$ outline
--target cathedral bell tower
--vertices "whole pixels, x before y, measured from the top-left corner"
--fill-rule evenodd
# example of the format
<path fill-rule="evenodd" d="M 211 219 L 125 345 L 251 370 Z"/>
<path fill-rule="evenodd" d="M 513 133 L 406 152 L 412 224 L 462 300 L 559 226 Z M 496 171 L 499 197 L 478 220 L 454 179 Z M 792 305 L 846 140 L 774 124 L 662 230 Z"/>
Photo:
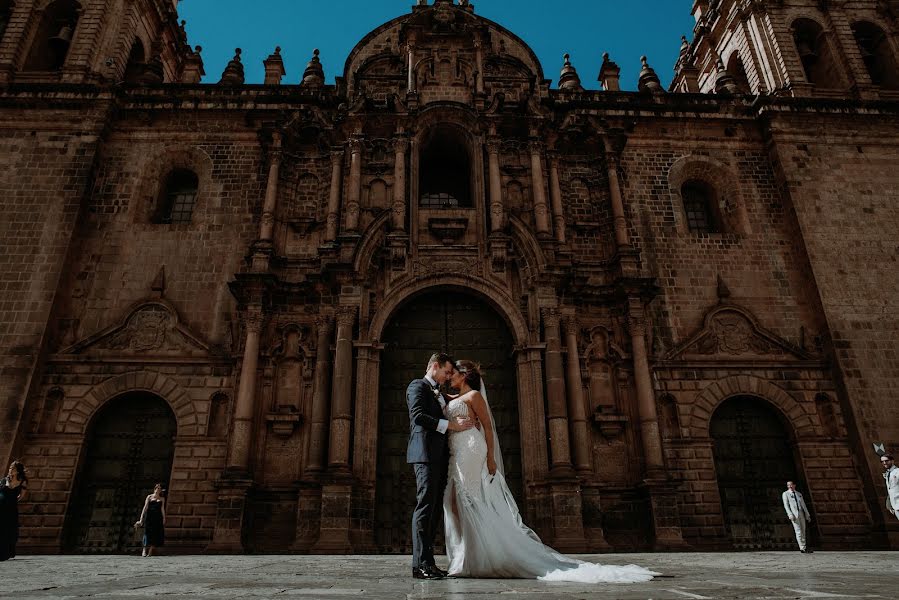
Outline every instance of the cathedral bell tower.
<path fill-rule="evenodd" d="M 177 21 L 176 0 L 146 0 L 142 2 L 127 2 L 123 0 L 0 0 L 0 84 L 8 82 L 71 83 L 130 83 L 149 84 L 182 81 L 185 73 L 195 71 L 199 57 L 187 44 L 183 23 Z"/>
<path fill-rule="evenodd" d="M 692 8 L 696 23 L 692 44 L 685 39 L 675 68 L 676 74 L 671 86 L 672 91 L 710 93 L 771 94 L 805 97 L 857 98 L 870 99 L 899 97 L 899 2 L 892 0 L 867 0 L 852 2 L 841 0 L 695 0 Z"/>

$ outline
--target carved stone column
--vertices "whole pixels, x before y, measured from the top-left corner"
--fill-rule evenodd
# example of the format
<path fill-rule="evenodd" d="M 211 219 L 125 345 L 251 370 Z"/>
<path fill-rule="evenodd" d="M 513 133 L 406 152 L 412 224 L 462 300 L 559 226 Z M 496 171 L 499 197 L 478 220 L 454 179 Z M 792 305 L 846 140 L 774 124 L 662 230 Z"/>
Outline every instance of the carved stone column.
<path fill-rule="evenodd" d="M 560 316 L 557 309 L 546 308 L 542 310 L 546 348 L 546 381 L 551 459 L 551 475 L 571 475 L 572 471 L 568 432 L 568 414 L 560 335 Z"/>
<path fill-rule="evenodd" d="M 335 472 L 349 472 L 350 437 L 352 421 L 352 399 L 353 355 L 352 334 L 358 308 L 346 306 L 339 308 L 336 316 L 337 324 L 337 334 L 332 391 L 330 436 L 329 445 L 329 468 Z"/>
<path fill-rule="evenodd" d="M 531 140 L 529 147 L 531 159 L 531 173 L 533 192 L 535 219 L 535 224 L 538 237 L 545 239 L 551 237 L 551 231 L 549 213 L 547 206 L 545 186 L 545 181 L 542 156 L 543 152 L 543 144 L 536 140 Z"/>
<path fill-rule="evenodd" d="M 394 187 L 392 213 L 391 223 L 393 232 L 405 232 L 406 207 L 407 205 L 406 196 L 406 153 L 408 146 L 408 140 L 405 136 L 401 136 L 394 139 L 395 148 Z"/>
<path fill-rule="evenodd" d="M 263 320 L 263 313 L 261 305 L 252 305 L 247 308 L 245 315 L 246 337 L 240 375 L 239 388 L 235 406 L 235 410 L 227 464 L 229 470 L 239 473 L 247 473 L 249 465 L 250 445 L 252 435 L 255 406 L 256 379 L 258 364 L 261 328 Z"/>
<path fill-rule="evenodd" d="M 313 402 L 310 427 L 310 438 L 306 469 L 308 473 L 314 476 L 321 473 L 324 469 L 326 458 L 326 441 L 329 425 L 328 421 L 330 402 L 331 337 L 334 319 L 332 315 L 324 314 L 316 318 L 317 336 L 316 361 L 314 376 L 314 383 Z"/>
<path fill-rule="evenodd" d="M 623 200 L 618 175 L 619 157 L 615 151 L 608 151 L 606 156 L 608 167 L 608 176 L 612 210 L 614 222 L 615 240 L 619 249 L 629 246 L 629 238 Z"/>
<path fill-rule="evenodd" d="M 414 68 L 415 70 L 415 56 L 416 46 L 413 38 L 410 40 L 406 47 L 407 55 L 407 94 L 412 94 L 416 92 L 415 77 Z"/>
<path fill-rule="evenodd" d="M 346 229 L 347 233 L 357 233 L 358 231 L 360 214 L 362 155 L 364 143 L 361 138 L 356 137 L 349 140 L 349 144 L 351 155 L 349 183 L 347 193 L 346 218 Z"/>
<path fill-rule="evenodd" d="M 274 228 L 275 214 L 277 205 L 281 158 L 281 134 L 274 132 L 270 160 L 266 192 L 264 202 L 259 237 L 261 241 L 268 242 L 272 241 Z"/>
<path fill-rule="evenodd" d="M 566 227 L 561 189 L 559 173 L 559 154 L 554 152 L 550 156 L 550 185 L 551 203 L 555 236 L 556 241 L 562 244 L 566 244 Z"/>
<path fill-rule="evenodd" d="M 489 199 L 490 205 L 490 220 L 491 232 L 499 232 L 505 227 L 505 210 L 502 195 L 502 188 L 499 157 L 500 143 L 499 139 L 495 136 L 491 136 L 486 143 L 488 154 Z"/>
<path fill-rule="evenodd" d="M 344 155 L 344 151 L 341 149 L 331 151 L 331 163 L 332 169 L 329 201 L 327 210 L 325 242 L 331 242 L 336 241 L 339 229 L 339 217 L 342 179 L 342 170 Z"/>
<path fill-rule="evenodd" d="M 577 323 L 575 317 L 565 317 L 563 322 L 565 329 L 565 336 L 567 348 L 567 381 L 569 426 L 574 456 L 574 464 L 578 473 L 582 475 L 589 475 L 593 472 L 589 432 L 587 424 L 578 346 Z"/>
<path fill-rule="evenodd" d="M 645 339 L 646 327 L 642 302 L 638 299 L 631 299 L 629 305 L 629 322 L 637 397 L 644 457 L 648 476 L 654 476 L 664 473 L 664 463 L 662 455 L 661 442 L 657 411 L 654 395 Z"/>
<path fill-rule="evenodd" d="M 483 52 L 483 41 L 478 35 L 474 42 L 476 53 L 476 70 L 475 90 L 476 94 L 480 95 L 484 94 L 484 79 L 483 75 L 484 71 Z"/>
<path fill-rule="evenodd" d="M 664 466 L 660 430 L 645 339 L 646 322 L 643 304 L 639 298 L 631 298 L 628 305 L 629 321 L 637 396 L 638 411 L 646 472 L 644 485 L 649 496 L 655 537 L 654 546 L 656 550 L 683 549 L 688 548 L 682 537 L 675 488 L 668 479 Z"/>

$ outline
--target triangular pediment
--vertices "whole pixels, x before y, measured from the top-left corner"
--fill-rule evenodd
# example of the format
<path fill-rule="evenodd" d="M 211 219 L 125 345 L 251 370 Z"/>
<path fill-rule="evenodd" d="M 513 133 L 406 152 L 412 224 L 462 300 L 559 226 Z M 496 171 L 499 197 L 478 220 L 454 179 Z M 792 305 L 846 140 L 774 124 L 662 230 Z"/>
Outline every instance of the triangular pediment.
<path fill-rule="evenodd" d="M 691 336 L 688 340 L 666 354 L 665 360 L 713 359 L 728 360 L 807 360 L 814 358 L 806 351 L 760 326 L 752 313 L 741 307 L 731 304 L 719 304 L 707 313 L 702 328 Z"/>
<path fill-rule="evenodd" d="M 171 304 L 163 300 L 153 300 L 138 304 L 129 311 L 126 317 L 119 322 L 98 332 L 66 349 L 63 354 L 133 355 L 165 357 L 169 356 L 188 357 L 209 356 L 212 352 L 210 346 L 187 327 L 180 323 L 179 316 Z"/>

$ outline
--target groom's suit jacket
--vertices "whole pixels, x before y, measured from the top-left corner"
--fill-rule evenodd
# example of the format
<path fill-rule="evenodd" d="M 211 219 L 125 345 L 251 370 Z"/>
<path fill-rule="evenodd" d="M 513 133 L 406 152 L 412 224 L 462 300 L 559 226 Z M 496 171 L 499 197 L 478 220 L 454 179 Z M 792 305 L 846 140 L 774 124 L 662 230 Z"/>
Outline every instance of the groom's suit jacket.
<path fill-rule="evenodd" d="M 445 462 L 448 454 L 448 439 L 446 435 L 437 431 L 440 420 L 445 419 L 441 405 L 430 383 L 425 379 L 416 379 L 411 382 L 407 389 L 406 396 L 410 417 L 410 435 L 407 450 L 407 463 L 420 463 Z"/>
<path fill-rule="evenodd" d="M 787 490 L 782 493 L 782 499 L 784 507 L 788 517 L 794 518 L 798 521 L 810 519 L 810 514 L 805 502 L 803 496 L 799 491 L 793 492 Z M 795 493 L 795 499 L 791 496 Z"/>

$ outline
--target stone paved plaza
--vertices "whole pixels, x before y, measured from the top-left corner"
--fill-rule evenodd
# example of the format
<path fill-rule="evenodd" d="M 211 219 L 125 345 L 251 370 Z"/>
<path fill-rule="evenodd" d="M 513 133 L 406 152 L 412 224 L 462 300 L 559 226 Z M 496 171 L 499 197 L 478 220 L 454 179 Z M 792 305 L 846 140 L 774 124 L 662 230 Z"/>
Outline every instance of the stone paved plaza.
<path fill-rule="evenodd" d="M 422 599 L 427 598 L 463 598 L 467 600 L 486 598 L 538 598 L 542 599 L 595 598 L 672 600 L 733 598 L 746 599 L 897 598 L 899 594 L 899 552 L 820 552 L 812 554 L 764 552 L 760 553 L 676 554 L 623 554 L 582 557 L 609 564 L 637 563 L 664 574 L 652 582 L 632 585 L 616 584 L 594 585 L 550 583 L 522 580 L 472 580 L 452 579 L 436 582 L 419 582 L 410 578 L 408 556 L 179 556 L 144 559 L 139 557 L 25 556 L 0 564 L 4 597 L 17 599 L 132 598 L 336 598 L 345 597 Z"/>

